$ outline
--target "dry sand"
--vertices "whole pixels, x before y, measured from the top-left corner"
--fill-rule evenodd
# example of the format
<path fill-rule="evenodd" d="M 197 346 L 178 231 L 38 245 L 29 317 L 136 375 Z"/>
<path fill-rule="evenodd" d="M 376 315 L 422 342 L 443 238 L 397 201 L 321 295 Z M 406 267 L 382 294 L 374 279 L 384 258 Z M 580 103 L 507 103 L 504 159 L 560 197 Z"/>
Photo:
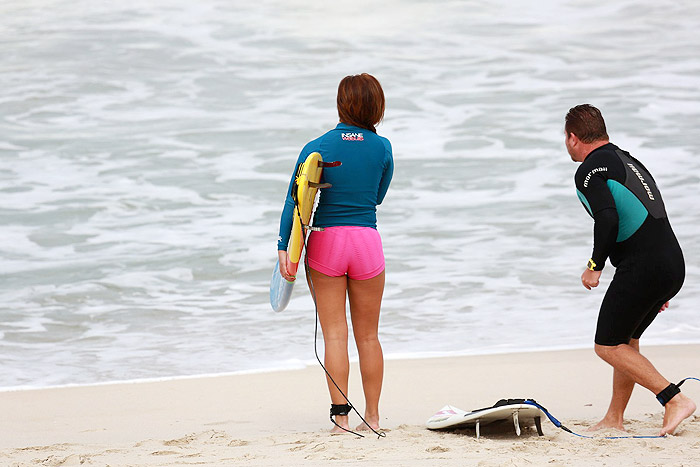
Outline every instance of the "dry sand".
<path fill-rule="evenodd" d="M 318 366 L 294 371 L 80 387 L 0 392 L 0 466 L 57 466 L 61 465 L 158 466 L 193 465 L 289 466 L 356 465 L 404 466 L 431 465 L 451 466 L 610 465 L 700 465 L 700 417 L 686 419 L 674 436 L 660 439 L 599 439 L 583 439 L 564 432 L 545 421 L 543 425 L 545 436 L 539 438 L 534 429 L 525 429 L 518 438 L 511 426 L 484 427 L 479 441 L 471 429 L 435 433 L 424 428 L 425 421 L 446 403 L 467 410 L 493 405 L 500 398 L 534 398 L 573 431 L 580 432 L 603 416 L 609 401 L 612 371 L 589 350 L 387 361 L 381 407 L 385 439 L 370 435 L 361 439 L 351 435 L 329 435 L 329 402 L 322 371 Z M 675 382 L 687 376 L 700 377 L 700 344 L 642 348 L 661 372 Z M 638 386 L 628 407 L 626 428 L 633 435 L 655 435 L 661 426 L 663 411 L 651 393 Z M 352 365 L 350 397 L 360 409 L 363 405 L 357 366 Z M 688 381 L 682 388 L 685 394 L 700 402 L 700 382 Z"/>

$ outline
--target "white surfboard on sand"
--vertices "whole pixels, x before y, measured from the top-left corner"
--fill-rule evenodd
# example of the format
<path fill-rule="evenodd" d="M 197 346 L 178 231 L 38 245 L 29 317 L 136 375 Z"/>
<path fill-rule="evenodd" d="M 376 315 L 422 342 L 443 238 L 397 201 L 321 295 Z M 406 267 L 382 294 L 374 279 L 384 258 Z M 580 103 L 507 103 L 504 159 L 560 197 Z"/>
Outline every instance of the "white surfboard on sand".
<path fill-rule="evenodd" d="M 493 407 L 475 410 L 470 412 L 448 405 L 430 417 L 426 423 L 427 428 L 432 430 L 447 429 L 452 429 L 471 426 L 475 426 L 477 438 L 480 438 L 480 426 L 497 421 L 512 419 L 517 436 L 521 435 L 521 424 L 535 424 L 539 435 L 542 436 L 541 421 L 544 415 L 540 409 L 532 405 L 520 402 L 512 402 L 508 400 L 501 400 Z"/>

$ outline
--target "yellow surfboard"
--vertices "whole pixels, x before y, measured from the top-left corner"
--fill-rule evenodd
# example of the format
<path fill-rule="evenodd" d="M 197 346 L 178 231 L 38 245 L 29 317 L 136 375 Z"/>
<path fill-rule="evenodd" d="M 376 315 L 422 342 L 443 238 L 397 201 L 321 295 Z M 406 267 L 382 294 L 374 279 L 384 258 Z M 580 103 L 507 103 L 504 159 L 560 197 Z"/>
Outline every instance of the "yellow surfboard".
<path fill-rule="evenodd" d="M 322 157 L 320 153 L 314 152 L 309 155 L 303 163 L 299 167 L 295 180 L 295 186 L 292 194 L 296 202 L 293 215 L 293 222 L 291 234 L 287 251 L 289 260 L 288 271 L 292 274 L 296 274 L 304 245 L 306 237 L 306 232 L 303 226 L 308 226 L 310 221 L 318 190 L 318 185 L 320 181 L 322 172 Z"/>

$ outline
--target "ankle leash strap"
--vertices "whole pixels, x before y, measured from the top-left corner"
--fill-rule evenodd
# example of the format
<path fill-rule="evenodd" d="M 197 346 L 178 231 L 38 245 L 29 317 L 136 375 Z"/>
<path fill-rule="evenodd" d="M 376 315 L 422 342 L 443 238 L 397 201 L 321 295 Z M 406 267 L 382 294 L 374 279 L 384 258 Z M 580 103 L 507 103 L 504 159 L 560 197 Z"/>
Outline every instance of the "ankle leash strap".
<path fill-rule="evenodd" d="M 667 387 L 656 395 L 657 400 L 664 406 L 676 395 L 681 392 L 679 386 L 671 382 Z"/>
<path fill-rule="evenodd" d="M 330 416 L 334 416 L 338 415 L 343 416 L 347 416 L 350 412 L 352 408 L 353 407 L 349 404 L 331 404 L 330 412 Z"/>

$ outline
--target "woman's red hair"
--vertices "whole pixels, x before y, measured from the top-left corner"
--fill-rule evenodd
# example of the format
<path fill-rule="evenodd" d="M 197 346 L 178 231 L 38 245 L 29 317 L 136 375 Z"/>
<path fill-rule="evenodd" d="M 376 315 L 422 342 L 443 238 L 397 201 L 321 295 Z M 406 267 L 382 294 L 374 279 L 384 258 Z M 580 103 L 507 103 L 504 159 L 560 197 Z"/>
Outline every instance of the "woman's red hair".
<path fill-rule="evenodd" d="M 342 79 L 338 87 L 337 102 L 338 115 L 341 122 L 376 132 L 375 126 L 382 120 L 385 109 L 385 97 L 381 86 L 378 80 L 370 74 L 363 73 L 358 75 L 350 75 Z"/>

